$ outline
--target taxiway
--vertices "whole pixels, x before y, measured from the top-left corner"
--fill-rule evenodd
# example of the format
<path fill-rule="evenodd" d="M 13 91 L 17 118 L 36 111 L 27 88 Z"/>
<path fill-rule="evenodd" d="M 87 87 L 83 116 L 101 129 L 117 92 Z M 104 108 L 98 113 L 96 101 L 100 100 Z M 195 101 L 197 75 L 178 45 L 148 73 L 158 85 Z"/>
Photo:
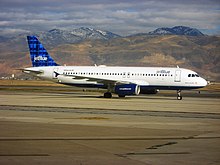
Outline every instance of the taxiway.
<path fill-rule="evenodd" d="M 219 95 L 205 94 L 197 97 L 189 93 L 181 102 L 171 95 L 160 95 L 134 96 L 123 99 L 116 98 L 108 99 L 102 98 L 100 93 L 94 92 L 83 92 L 79 91 L 71 92 L 67 90 L 54 91 L 49 87 L 45 87 L 44 90 L 30 90 L 22 87 L 17 90 L 2 88 L 0 92 L 0 164 L 50 164 L 103 165 L 119 164 L 122 165 L 140 165 L 155 164 L 159 165 L 170 164 L 220 164 L 220 100 Z"/>

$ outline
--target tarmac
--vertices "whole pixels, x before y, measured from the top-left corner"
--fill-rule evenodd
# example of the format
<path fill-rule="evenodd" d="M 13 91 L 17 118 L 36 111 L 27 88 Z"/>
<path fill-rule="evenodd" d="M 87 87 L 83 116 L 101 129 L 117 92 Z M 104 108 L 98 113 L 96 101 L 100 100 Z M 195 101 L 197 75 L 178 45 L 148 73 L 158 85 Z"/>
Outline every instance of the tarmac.
<path fill-rule="evenodd" d="M 149 165 L 180 164 L 195 165 L 220 164 L 220 100 L 219 93 L 210 93 L 204 90 L 199 94 L 192 92 L 186 92 L 183 96 L 183 100 L 176 100 L 175 93 L 163 93 L 155 95 L 150 95 L 130 96 L 122 99 L 115 96 L 111 99 L 103 98 L 101 92 L 94 92 L 70 91 L 66 88 L 59 87 L 63 90 L 47 87 L 33 88 L 23 86 L 18 88 L 0 87 L 0 164 L 56 164 L 91 165 Z"/>

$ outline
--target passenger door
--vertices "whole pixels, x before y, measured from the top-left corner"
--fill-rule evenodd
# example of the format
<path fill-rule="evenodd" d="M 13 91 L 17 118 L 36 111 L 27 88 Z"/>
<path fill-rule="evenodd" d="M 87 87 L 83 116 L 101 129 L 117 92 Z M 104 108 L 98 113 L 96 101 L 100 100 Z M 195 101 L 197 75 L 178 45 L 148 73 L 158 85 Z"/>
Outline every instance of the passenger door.
<path fill-rule="evenodd" d="M 175 73 L 174 78 L 174 82 L 181 82 L 181 70 L 176 70 Z"/>

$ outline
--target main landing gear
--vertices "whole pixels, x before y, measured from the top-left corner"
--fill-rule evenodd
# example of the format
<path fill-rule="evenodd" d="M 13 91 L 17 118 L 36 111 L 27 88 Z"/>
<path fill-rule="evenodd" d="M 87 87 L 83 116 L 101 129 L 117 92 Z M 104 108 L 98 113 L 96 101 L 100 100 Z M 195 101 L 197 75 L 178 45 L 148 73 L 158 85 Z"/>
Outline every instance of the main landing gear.
<path fill-rule="evenodd" d="M 181 91 L 182 90 L 177 90 L 177 100 L 182 100 Z"/>
<path fill-rule="evenodd" d="M 106 92 L 105 94 L 104 92 L 104 98 L 112 98 L 112 94 L 110 92 Z"/>
<path fill-rule="evenodd" d="M 125 95 L 119 95 L 121 94 L 117 95 L 121 98 L 125 98 Z"/>

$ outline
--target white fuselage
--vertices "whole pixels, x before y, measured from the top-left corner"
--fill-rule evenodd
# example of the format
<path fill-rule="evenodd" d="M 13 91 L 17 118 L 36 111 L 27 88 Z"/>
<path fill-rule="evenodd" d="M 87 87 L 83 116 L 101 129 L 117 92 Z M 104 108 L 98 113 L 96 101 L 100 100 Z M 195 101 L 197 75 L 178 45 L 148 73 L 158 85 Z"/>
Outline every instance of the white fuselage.
<path fill-rule="evenodd" d="M 207 84 L 206 80 L 198 76 L 197 73 L 191 70 L 180 68 L 158 67 L 124 67 L 90 66 L 48 66 L 44 67 L 35 67 L 25 68 L 24 72 L 33 74 L 34 76 L 59 83 L 69 85 L 85 87 L 89 87 L 108 88 L 108 84 L 96 80 L 100 80 L 108 82 L 127 82 L 136 84 L 143 88 L 167 89 L 174 90 L 191 89 L 200 88 L 206 86 Z M 37 74 L 37 71 L 42 72 Z M 36 72 L 30 72 L 34 70 Z"/>

